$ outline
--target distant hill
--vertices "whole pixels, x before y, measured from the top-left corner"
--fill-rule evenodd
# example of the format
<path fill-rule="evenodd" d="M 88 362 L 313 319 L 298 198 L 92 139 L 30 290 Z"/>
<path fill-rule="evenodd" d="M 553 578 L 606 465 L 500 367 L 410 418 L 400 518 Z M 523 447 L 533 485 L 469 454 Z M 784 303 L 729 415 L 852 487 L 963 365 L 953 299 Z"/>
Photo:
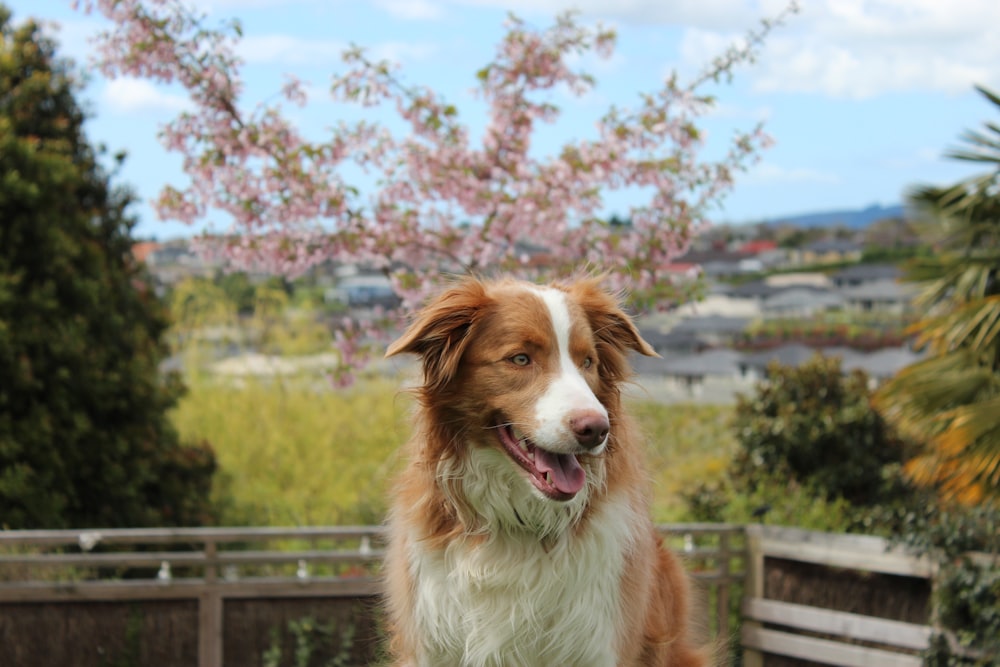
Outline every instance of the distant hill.
<path fill-rule="evenodd" d="M 842 226 L 852 229 L 865 229 L 874 222 L 889 218 L 899 218 L 904 216 L 904 209 L 903 205 L 882 206 L 876 204 L 861 210 L 841 210 L 824 212 L 808 213 L 767 220 L 766 224 L 788 224 L 805 228 Z"/>

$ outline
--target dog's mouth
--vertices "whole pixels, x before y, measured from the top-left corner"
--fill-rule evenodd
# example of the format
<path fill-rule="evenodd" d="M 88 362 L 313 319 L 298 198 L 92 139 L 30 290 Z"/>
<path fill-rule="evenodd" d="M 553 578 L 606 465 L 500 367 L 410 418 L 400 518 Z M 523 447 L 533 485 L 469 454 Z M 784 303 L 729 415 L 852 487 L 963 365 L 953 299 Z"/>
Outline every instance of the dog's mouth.
<path fill-rule="evenodd" d="M 545 496 L 554 500 L 567 501 L 573 498 L 585 485 L 586 473 L 574 454 L 553 453 L 539 447 L 509 424 L 500 424 L 497 429 L 501 445 L 511 458 L 529 474 L 529 479 Z"/>

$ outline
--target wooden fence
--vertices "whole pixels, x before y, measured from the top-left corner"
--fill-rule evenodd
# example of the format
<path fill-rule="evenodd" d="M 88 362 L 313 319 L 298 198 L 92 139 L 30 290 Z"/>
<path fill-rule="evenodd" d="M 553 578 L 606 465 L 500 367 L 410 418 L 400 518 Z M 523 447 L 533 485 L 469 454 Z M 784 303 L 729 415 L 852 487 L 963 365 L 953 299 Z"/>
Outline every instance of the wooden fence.
<path fill-rule="evenodd" d="M 198 667 L 219 667 L 228 663 L 223 649 L 236 639 L 225 637 L 227 607 L 240 600 L 288 600 L 308 598 L 375 600 L 379 593 L 377 570 L 382 557 L 382 530 L 377 527 L 334 527 L 326 528 L 265 528 L 0 531 L 0 604 L 33 605 L 110 601 L 186 601 L 196 603 Z M 688 560 L 696 578 L 706 592 L 705 627 L 712 633 L 729 633 L 729 611 L 734 587 L 743 583 L 746 558 L 742 527 L 717 524 L 681 524 L 661 527 L 666 540 Z M 0 641 L 6 626 L 14 634 L 14 626 L 0 617 Z"/>
<path fill-rule="evenodd" d="M 150 657 L 147 664 L 196 664 L 200 667 L 259 664 L 260 645 L 237 660 L 235 648 L 248 632 L 231 619 L 241 604 L 254 601 L 264 609 L 302 600 L 367 601 L 372 610 L 379 595 L 378 566 L 383 556 L 382 531 L 379 527 L 303 528 L 142 529 L 89 531 L 0 531 L 0 644 L 9 643 L 18 626 L 10 616 L 23 616 L 26 609 L 112 601 L 148 604 L 183 601 L 189 614 L 174 625 L 187 625 L 193 643 L 191 659 L 157 662 Z M 703 618 L 708 637 L 739 641 L 747 667 L 806 665 L 916 667 L 931 636 L 933 564 L 873 537 L 825 534 L 789 528 L 711 524 L 672 524 L 659 527 L 667 543 L 686 558 L 688 566 L 704 593 Z M 83 661 L 61 662 L 55 657 L 48 664 L 93 664 Z"/>

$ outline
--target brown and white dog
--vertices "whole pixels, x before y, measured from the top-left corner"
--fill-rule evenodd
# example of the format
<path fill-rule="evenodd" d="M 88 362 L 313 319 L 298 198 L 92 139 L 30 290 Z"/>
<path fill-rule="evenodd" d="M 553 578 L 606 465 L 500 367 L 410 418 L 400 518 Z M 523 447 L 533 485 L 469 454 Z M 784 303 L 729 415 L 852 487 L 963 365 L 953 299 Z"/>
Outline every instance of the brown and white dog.
<path fill-rule="evenodd" d="M 386 354 L 414 353 L 422 359 L 424 381 L 418 389 L 417 429 L 409 444 L 410 462 L 399 482 L 390 515 L 386 578 L 391 650 L 397 665 L 420 667 L 703 667 L 708 661 L 689 636 L 687 580 L 678 560 L 660 545 L 650 518 L 646 479 L 633 429 L 621 408 L 620 389 L 629 374 L 628 351 L 655 355 L 613 297 L 593 277 L 547 287 L 512 280 L 484 281 L 469 278 L 449 289 L 426 307 Z"/>

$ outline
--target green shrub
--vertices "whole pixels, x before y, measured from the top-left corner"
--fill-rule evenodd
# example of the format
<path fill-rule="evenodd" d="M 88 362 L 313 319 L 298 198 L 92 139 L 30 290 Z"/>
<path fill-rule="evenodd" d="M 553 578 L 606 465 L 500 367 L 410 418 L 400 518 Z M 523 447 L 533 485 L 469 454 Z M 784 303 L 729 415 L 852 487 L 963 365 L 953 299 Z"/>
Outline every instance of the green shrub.
<path fill-rule="evenodd" d="M 733 425 L 739 445 L 731 472 L 736 486 L 753 491 L 759 479 L 776 476 L 813 487 L 826 500 L 842 498 L 855 505 L 872 506 L 884 502 L 901 490 L 896 483 L 896 470 L 908 454 L 906 445 L 871 406 L 867 375 L 860 371 L 842 374 L 839 359 L 818 356 L 798 367 L 769 366 L 767 380 L 758 383 L 752 396 L 738 398 Z"/>

